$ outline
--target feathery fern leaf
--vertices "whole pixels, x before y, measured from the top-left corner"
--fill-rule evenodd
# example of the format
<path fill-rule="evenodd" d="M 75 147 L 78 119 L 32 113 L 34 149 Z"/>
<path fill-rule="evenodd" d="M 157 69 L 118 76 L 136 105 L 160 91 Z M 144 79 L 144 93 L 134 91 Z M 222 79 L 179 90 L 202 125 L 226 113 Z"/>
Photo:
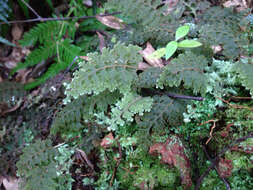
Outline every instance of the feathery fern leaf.
<path fill-rule="evenodd" d="M 241 30 L 240 26 L 240 22 L 243 18 L 243 13 L 236 13 L 231 9 L 226 8 L 224 10 L 220 7 L 212 7 L 206 11 L 200 18 L 201 22 L 199 23 L 200 31 L 200 40 L 206 44 L 213 45 L 223 45 L 223 49 L 222 53 L 228 58 L 234 58 L 238 56 L 243 51 L 242 47 L 248 44 L 247 38 Z"/>
<path fill-rule="evenodd" d="M 239 75 L 239 77 L 241 80 L 242 85 L 246 87 L 246 89 L 249 89 L 250 91 L 251 96 L 253 97 L 253 64 L 248 64 L 239 62 L 235 64 L 233 70 L 235 70 Z"/>
<path fill-rule="evenodd" d="M 153 97 L 153 103 L 152 108 L 150 112 L 146 112 L 141 118 L 141 122 L 140 120 L 139 125 L 145 128 L 150 129 L 153 127 L 154 130 L 161 130 L 169 126 L 177 126 L 181 124 L 183 119 L 183 112 L 185 112 L 188 101 L 177 99 L 172 99 L 169 97 L 164 95 L 162 96 L 157 96 L 157 95 Z"/>
<path fill-rule="evenodd" d="M 23 153 L 20 157 L 20 159 L 17 164 L 18 172 L 22 179 L 23 181 L 24 179 L 22 186 L 23 186 L 25 190 L 30 190 L 47 189 L 51 190 L 56 189 L 57 185 L 56 181 L 53 179 L 57 177 L 57 167 L 56 169 L 57 163 L 54 157 L 58 155 L 58 152 L 52 146 L 50 141 L 48 140 L 44 141 L 38 140 L 35 143 L 23 149 Z"/>
<path fill-rule="evenodd" d="M 136 114 L 143 115 L 145 111 L 146 112 L 150 112 L 153 101 L 152 98 L 148 97 L 142 97 L 136 94 L 130 93 L 125 93 L 123 98 L 118 102 L 116 103 L 115 107 L 113 107 L 111 112 L 112 112 L 111 118 L 108 122 L 110 130 L 116 130 L 118 125 L 119 126 L 123 126 L 128 122 L 132 122 L 133 120 L 133 116 Z"/>
<path fill-rule="evenodd" d="M 139 88 L 154 88 L 156 86 L 157 82 L 157 81 L 160 77 L 161 74 L 163 70 L 160 68 L 156 67 L 152 67 L 150 68 L 149 68 L 145 70 L 141 73 L 138 76 L 138 80 L 137 78 L 136 83 L 135 85 Z"/>
<path fill-rule="evenodd" d="M 205 74 L 204 73 L 204 69 L 207 65 L 207 61 L 204 56 L 200 55 L 196 55 L 190 51 L 187 51 L 183 54 L 181 54 L 165 67 L 163 72 L 157 82 L 157 86 L 161 88 L 165 86 L 173 87 L 177 87 L 181 85 L 183 82 L 183 86 L 187 89 L 192 89 L 195 94 L 200 92 L 200 93 L 204 94 L 206 91 L 207 82 L 207 78 Z"/>
<path fill-rule="evenodd" d="M 120 96 L 119 92 L 115 91 L 114 92 L 104 91 L 98 95 L 89 97 L 87 96 L 81 96 L 77 99 L 76 99 L 69 103 L 59 112 L 57 114 L 52 125 L 51 130 L 52 133 L 55 134 L 59 132 L 61 134 L 66 134 L 70 132 L 68 131 L 77 131 L 84 127 L 81 123 L 81 120 L 86 121 L 88 121 L 95 117 L 92 115 L 97 112 L 106 112 L 110 104 L 114 104 L 119 100 Z"/>
<path fill-rule="evenodd" d="M 66 93 L 67 97 L 66 101 L 70 101 L 70 97 L 77 98 L 81 95 L 86 94 L 92 94 L 90 93 L 98 94 L 102 92 L 107 89 L 111 91 L 118 89 L 123 93 L 130 90 L 131 83 L 136 76 L 137 65 L 142 59 L 138 52 L 141 48 L 137 46 L 130 45 L 126 46 L 122 44 L 116 44 L 113 49 L 104 48 L 101 55 L 95 53 L 87 54 L 90 60 L 87 62 L 80 62 L 80 69 L 74 73 L 74 77 L 71 83 L 66 86 Z"/>
<path fill-rule="evenodd" d="M 130 0 L 126 1 L 110 0 L 105 5 L 105 10 L 114 10 L 121 11 L 121 15 L 125 18 L 125 22 L 132 26 L 132 28 L 126 32 L 128 36 L 127 43 L 132 42 L 136 44 L 143 44 L 145 41 L 150 40 L 162 44 L 166 44 L 168 41 L 173 39 L 172 32 L 178 27 L 179 23 L 176 22 L 175 18 L 169 15 L 165 16 L 164 12 L 165 13 L 168 7 L 167 5 L 161 6 L 161 0 Z"/>

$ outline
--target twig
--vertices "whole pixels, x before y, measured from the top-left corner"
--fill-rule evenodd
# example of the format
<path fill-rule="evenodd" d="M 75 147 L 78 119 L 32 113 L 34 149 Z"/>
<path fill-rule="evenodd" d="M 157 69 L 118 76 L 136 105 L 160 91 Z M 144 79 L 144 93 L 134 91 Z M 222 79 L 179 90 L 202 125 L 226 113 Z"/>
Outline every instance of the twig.
<path fill-rule="evenodd" d="M 225 185 L 227 189 L 227 190 L 231 190 L 229 183 L 228 183 L 224 177 L 222 177 L 218 171 L 216 164 L 218 163 L 215 163 L 214 162 L 209 155 L 207 151 L 205 146 L 203 146 L 203 149 L 208 159 L 211 163 L 214 163 L 214 169 L 215 167 L 216 172 L 220 178 L 221 178 Z"/>
<path fill-rule="evenodd" d="M 239 100 L 237 99 L 242 100 L 252 100 L 253 98 L 251 97 L 243 97 L 235 96 L 231 96 L 230 100 L 231 99 Z"/>
<path fill-rule="evenodd" d="M 253 108 L 245 106 L 237 105 L 236 104 L 232 104 L 228 101 L 216 96 L 216 98 L 217 98 L 223 102 L 227 104 L 231 107 L 237 109 L 247 109 L 251 111 L 253 111 Z"/>
<path fill-rule="evenodd" d="M 119 158 L 117 158 L 116 166 L 114 168 L 113 174 L 111 179 L 110 182 L 110 186 L 114 185 L 113 184 L 114 179 L 118 168 L 122 158 L 122 152 L 121 147 L 119 142 L 117 141 L 118 148 L 119 154 Z"/>
<path fill-rule="evenodd" d="M 76 17 L 78 16 L 70 17 L 63 17 L 51 18 L 53 17 L 47 18 L 42 18 L 44 17 L 39 18 L 23 20 L 17 20 L 5 22 L 0 22 L 0 25 L 6 24 L 23 23 L 37 22 L 42 21 L 57 21 L 70 20 L 77 19 L 79 20 L 92 18 L 96 18 L 96 16 L 96 15 L 94 16 L 88 16 Z M 97 16 L 103 17 L 104 16 L 108 16 L 120 14 L 120 12 L 113 12 L 115 13 L 110 13 L 106 14 L 98 15 Z"/>
<path fill-rule="evenodd" d="M 21 0 L 32 12 L 36 15 L 39 20 L 40 18 L 40 21 L 43 21 L 41 16 L 31 7 L 28 3 L 23 0 Z"/>
<path fill-rule="evenodd" d="M 206 146 L 212 138 L 213 131 L 216 126 L 216 122 L 219 120 L 209 120 L 205 122 L 200 124 L 201 125 L 207 124 L 208 123 L 213 122 L 213 125 L 209 134 L 210 134 L 210 136 L 208 140 L 206 142 Z"/>
<path fill-rule="evenodd" d="M 86 152 L 80 149 L 77 149 L 77 150 L 80 154 L 83 160 L 84 159 L 85 160 L 87 164 L 92 170 L 93 172 L 94 170 L 94 166 L 90 161 L 88 158 L 87 154 L 85 153 Z"/>
<path fill-rule="evenodd" d="M 203 180 L 216 165 L 218 160 L 219 160 L 219 156 L 220 158 L 225 152 L 236 144 L 237 144 L 244 141 L 249 138 L 253 138 L 253 133 L 250 133 L 249 135 L 239 138 L 233 142 L 228 146 L 227 146 L 224 148 L 223 149 L 213 160 L 212 164 L 208 168 L 200 177 L 197 181 L 197 183 L 194 189 L 194 190 L 198 190 L 199 189 L 201 184 Z"/>
<path fill-rule="evenodd" d="M 205 99 L 202 97 L 196 97 L 184 95 L 177 94 L 168 92 L 162 92 L 151 89 L 144 88 L 146 89 L 142 89 L 143 92 L 148 94 L 152 93 L 150 94 L 165 95 L 166 95 L 172 98 L 185 99 L 200 101 L 202 101 Z"/>

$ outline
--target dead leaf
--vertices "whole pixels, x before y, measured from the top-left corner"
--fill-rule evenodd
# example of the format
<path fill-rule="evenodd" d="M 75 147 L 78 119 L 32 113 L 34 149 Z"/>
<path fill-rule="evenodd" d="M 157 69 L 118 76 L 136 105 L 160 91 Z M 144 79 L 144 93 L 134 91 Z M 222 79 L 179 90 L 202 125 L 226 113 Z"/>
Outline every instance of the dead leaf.
<path fill-rule="evenodd" d="M 149 55 L 151 55 L 155 50 L 149 42 L 147 42 L 146 47 L 144 50 L 140 51 L 140 53 L 149 65 L 153 66 L 154 67 L 164 67 L 164 65 L 162 63 L 162 59 L 158 58 L 160 59 L 154 58 L 150 58 Z"/>
<path fill-rule="evenodd" d="M 166 11 L 166 15 L 170 14 L 173 10 L 174 12 L 174 10 L 176 6 L 179 1 L 180 0 L 166 0 L 164 3 L 168 5 L 168 7 Z"/>
<path fill-rule="evenodd" d="M 149 65 L 143 62 L 140 62 L 138 65 L 138 69 L 140 70 L 144 70 L 150 67 Z"/>
<path fill-rule="evenodd" d="M 94 170 L 94 166 L 93 165 L 88 158 L 88 157 L 84 151 L 80 149 L 77 149 L 77 151 L 81 156 L 82 159 L 86 161 L 87 165 L 93 170 Z"/>
<path fill-rule="evenodd" d="M 113 143 L 114 139 L 113 135 L 114 134 L 110 133 L 103 138 L 101 143 L 100 144 L 102 147 L 106 149 L 106 148 L 110 148 Z"/>
<path fill-rule="evenodd" d="M 13 25 L 11 32 L 13 39 L 12 41 L 15 42 L 21 39 L 23 32 L 23 27 L 20 25 L 16 23 L 16 24 Z"/>
<path fill-rule="evenodd" d="M 105 40 L 103 35 L 97 31 L 96 32 L 97 34 L 100 42 L 99 45 L 100 52 L 102 53 L 102 50 L 105 46 Z"/>
<path fill-rule="evenodd" d="M 222 158 L 220 158 L 218 165 L 218 169 L 217 167 L 220 176 L 223 178 L 229 178 L 227 177 L 231 176 L 233 167 L 232 162 L 231 160 L 227 160 Z"/>
<path fill-rule="evenodd" d="M 214 45 L 210 47 L 212 48 L 210 49 L 212 49 L 214 54 L 219 53 L 223 50 L 223 49 L 221 45 Z"/>
<path fill-rule="evenodd" d="M 228 1 L 227 1 L 224 3 L 223 4 L 224 7 L 236 7 L 237 12 L 238 11 L 241 11 L 246 9 L 250 7 L 248 6 L 246 0 L 230 0 Z"/>
<path fill-rule="evenodd" d="M 123 20 L 120 19 L 116 17 L 112 16 L 96 16 L 97 20 L 101 22 L 103 24 L 111 28 L 119 30 L 122 29 L 124 29 L 126 26 L 123 21 Z"/>
<path fill-rule="evenodd" d="M 92 7 L 93 3 L 92 0 L 83 0 L 83 4 L 88 7 Z"/>
<path fill-rule="evenodd" d="M 79 56 L 79 58 L 84 59 L 82 60 L 89 61 L 90 60 L 88 56 Z"/>
<path fill-rule="evenodd" d="M 179 171 L 180 171 L 181 175 L 182 184 L 185 185 L 185 188 L 188 189 L 191 187 L 192 183 L 190 172 L 191 172 L 190 163 L 190 162 L 185 153 L 184 148 L 181 141 L 178 137 L 174 136 L 173 137 L 166 139 L 168 140 L 164 143 L 158 143 L 151 146 L 149 150 L 149 154 L 154 155 L 158 153 L 162 155 L 162 157 L 161 161 L 164 163 L 175 166 Z"/>
<path fill-rule="evenodd" d="M 18 187 L 19 179 L 12 177 L 8 177 L 8 179 L 6 178 L 4 178 L 2 184 L 3 182 L 3 186 L 4 186 L 6 190 L 18 190 Z"/>

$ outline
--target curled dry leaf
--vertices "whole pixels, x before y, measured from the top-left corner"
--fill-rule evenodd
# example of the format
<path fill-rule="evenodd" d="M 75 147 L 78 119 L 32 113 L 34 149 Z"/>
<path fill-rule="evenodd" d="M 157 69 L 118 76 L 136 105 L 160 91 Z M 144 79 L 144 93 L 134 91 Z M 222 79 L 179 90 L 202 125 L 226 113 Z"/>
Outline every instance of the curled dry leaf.
<path fill-rule="evenodd" d="M 226 178 L 230 176 L 231 176 L 233 167 L 232 162 L 231 160 L 227 160 L 222 158 L 220 158 L 218 165 L 218 170 L 219 174 L 222 178 Z"/>
<path fill-rule="evenodd" d="M 223 4 L 224 7 L 236 7 L 237 12 L 238 11 L 242 11 L 248 8 L 249 8 L 247 4 L 246 0 L 230 0 L 228 1 L 227 1 L 224 3 Z"/>
<path fill-rule="evenodd" d="M 100 52 L 102 53 L 102 50 L 105 46 L 105 40 L 103 35 L 97 31 L 96 32 L 97 34 L 100 42 L 99 45 Z"/>
<path fill-rule="evenodd" d="M 173 10 L 174 12 L 174 10 L 176 6 L 179 1 L 180 0 L 166 0 L 165 3 L 166 4 L 168 4 L 168 9 L 167 7 L 166 15 L 170 14 Z"/>
<path fill-rule="evenodd" d="M 212 49 L 214 54 L 219 53 L 223 50 L 223 49 L 221 45 L 214 45 L 210 47 L 212 48 L 210 49 Z"/>
<path fill-rule="evenodd" d="M 166 164 L 172 165 L 178 169 L 180 171 L 181 175 L 182 184 L 185 185 L 185 189 L 189 189 L 191 187 L 192 183 L 191 177 L 190 174 L 190 162 L 185 153 L 184 152 L 184 148 L 182 145 L 182 143 L 178 137 L 174 136 L 175 137 L 168 138 L 166 142 L 164 143 L 158 143 L 151 146 L 149 150 L 149 154 L 153 155 L 157 155 L 157 153 L 161 154 L 163 156 L 162 157 L 161 161 Z"/>
<path fill-rule="evenodd" d="M 111 28 L 119 30 L 122 29 L 124 29 L 126 26 L 123 21 L 123 20 L 120 19 L 116 17 L 112 16 L 96 16 L 96 19 L 102 23 L 103 24 Z"/>
<path fill-rule="evenodd" d="M 87 56 L 80 56 L 78 57 L 86 61 L 89 61 L 89 57 Z"/>
<path fill-rule="evenodd" d="M 150 56 L 155 50 L 149 42 L 147 42 L 146 47 L 144 50 L 140 51 L 140 53 L 148 64 L 154 67 L 160 67 L 160 68 L 164 66 L 162 63 L 162 59 L 158 58 L 150 58 L 149 54 Z"/>
<path fill-rule="evenodd" d="M 92 7 L 93 3 L 92 0 L 83 0 L 83 4 L 88 7 Z"/>
<path fill-rule="evenodd" d="M 2 183 L 5 189 L 8 190 L 19 190 L 18 186 L 19 180 L 17 178 L 9 177 L 7 178 L 9 179 L 5 178 L 3 179 Z"/>
<path fill-rule="evenodd" d="M 110 133 L 103 138 L 101 143 L 100 144 L 102 147 L 106 149 L 106 148 L 110 148 L 113 143 L 114 139 L 113 135 L 114 134 Z"/>
<path fill-rule="evenodd" d="M 149 65 L 143 62 L 140 62 L 138 65 L 138 69 L 140 70 L 144 70 L 150 67 Z"/>

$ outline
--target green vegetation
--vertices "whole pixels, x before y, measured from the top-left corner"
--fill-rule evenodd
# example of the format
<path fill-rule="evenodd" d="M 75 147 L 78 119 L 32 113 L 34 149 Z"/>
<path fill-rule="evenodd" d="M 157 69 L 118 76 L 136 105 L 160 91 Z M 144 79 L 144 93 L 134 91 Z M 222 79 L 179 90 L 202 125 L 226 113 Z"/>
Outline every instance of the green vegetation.
<path fill-rule="evenodd" d="M 231 8 L 211 5 L 210 1 L 184 0 L 173 5 L 156 0 L 136 0 L 120 1 L 116 0 L 93 2 L 92 6 L 85 7 L 82 0 L 69 0 L 68 4 L 69 8 L 61 14 L 66 17 L 75 16 L 72 20 L 46 21 L 35 25 L 25 32 L 19 43 L 24 47 L 33 49 L 30 54 L 12 70 L 12 81 L 0 82 L 0 109 L 5 111 L 0 113 L 0 152 L 3 156 L 0 160 L 0 168 L 5 175 L 13 173 L 22 179 L 20 185 L 24 190 L 47 189 L 53 190 L 90 188 L 101 190 L 132 189 L 173 189 L 177 190 L 190 189 L 233 189 L 250 189 L 253 185 L 252 177 L 253 101 L 252 26 L 252 19 L 246 10 L 237 12 Z M 45 70 L 32 82 L 22 85 L 15 82 L 14 73 L 24 69 L 33 69 L 46 60 L 50 62 Z M 120 14 L 96 19 L 93 13 L 112 13 L 120 11 Z M 143 55 L 146 43 L 152 44 L 152 52 L 147 56 Z M 45 1 L 51 12 L 56 10 L 54 0 Z M 116 22 L 123 23 L 125 27 L 121 29 L 109 29 Z M 29 11 L 25 5 L 22 9 L 25 16 L 29 18 Z M 155 60 L 160 64 L 156 68 L 151 62 Z M 94 16 L 83 20 L 75 17 Z M 206 171 L 210 171 L 202 180 L 201 177 Z M 7 23 L 7 15 L 0 12 Z M 145 61 L 146 68 L 139 67 Z M 13 167 L 8 167 L 8 163 L 12 163 Z"/>

